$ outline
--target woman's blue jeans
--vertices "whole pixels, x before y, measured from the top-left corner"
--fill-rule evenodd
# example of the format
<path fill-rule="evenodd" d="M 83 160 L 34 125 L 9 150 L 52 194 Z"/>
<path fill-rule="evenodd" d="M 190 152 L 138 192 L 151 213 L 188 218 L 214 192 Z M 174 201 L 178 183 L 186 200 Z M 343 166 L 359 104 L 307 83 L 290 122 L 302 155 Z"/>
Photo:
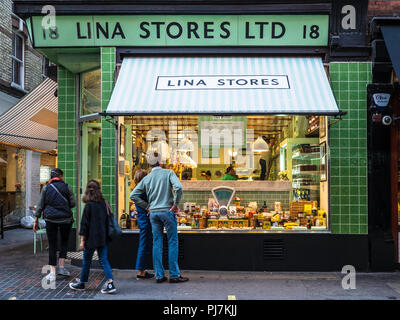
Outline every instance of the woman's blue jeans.
<path fill-rule="evenodd" d="M 98 255 L 100 264 L 103 268 L 105 274 L 106 280 L 113 280 L 112 270 L 108 260 L 108 248 L 109 247 L 105 246 L 104 247 L 100 247 L 96 249 L 94 248 L 86 248 L 84 249 L 82 266 L 81 275 L 80 281 L 83 283 L 87 283 L 88 281 L 89 274 L 94 251 L 97 250 Z"/>
<path fill-rule="evenodd" d="M 149 217 L 144 209 L 137 208 L 138 217 L 137 215 L 138 226 L 140 230 L 139 237 L 139 242 L 136 263 L 136 270 L 141 270 L 141 271 L 146 269 L 146 262 L 151 254 L 152 240 L 152 230 L 150 221 Z"/>
<path fill-rule="evenodd" d="M 178 243 L 177 222 L 175 213 L 171 211 L 167 211 L 163 212 L 151 212 L 150 217 L 153 233 L 153 262 L 155 270 L 155 275 L 158 280 L 164 277 L 164 270 L 162 261 L 163 243 L 163 228 L 165 227 L 168 240 L 168 252 L 169 274 L 170 278 L 175 278 L 180 276 L 180 272 L 178 264 Z"/>

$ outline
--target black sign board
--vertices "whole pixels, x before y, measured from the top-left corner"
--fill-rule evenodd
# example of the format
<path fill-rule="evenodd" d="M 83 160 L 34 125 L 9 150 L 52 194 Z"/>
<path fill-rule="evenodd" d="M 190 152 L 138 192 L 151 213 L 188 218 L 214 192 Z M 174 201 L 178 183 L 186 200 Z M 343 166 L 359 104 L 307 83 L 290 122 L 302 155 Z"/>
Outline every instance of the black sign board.
<path fill-rule="evenodd" d="M 332 16 L 330 29 L 331 43 L 330 43 L 332 47 L 360 47 L 366 45 L 366 35 L 368 19 L 367 15 L 368 5 L 368 0 L 334 0 L 332 3 Z"/>

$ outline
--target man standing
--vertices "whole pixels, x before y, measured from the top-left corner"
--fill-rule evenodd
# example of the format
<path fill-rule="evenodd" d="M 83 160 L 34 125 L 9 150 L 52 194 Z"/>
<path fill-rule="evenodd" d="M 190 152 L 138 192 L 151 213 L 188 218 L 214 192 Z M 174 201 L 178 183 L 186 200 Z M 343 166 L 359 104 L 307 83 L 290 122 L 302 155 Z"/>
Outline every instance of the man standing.
<path fill-rule="evenodd" d="M 130 195 L 130 199 L 134 201 L 136 205 L 142 208 L 146 208 L 150 213 L 150 220 L 153 232 L 153 261 L 156 277 L 156 282 L 161 283 L 166 281 L 162 260 L 163 242 L 163 229 L 165 226 L 168 242 L 169 283 L 178 283 L 188 281 L 189 279 L 181 276 L 178 264 L 178 238 L 176 214 L 179 212 L 178 205 L 182 195 L 182 186 L 179 180 L 173 171 L 168 169 L 162 169 L 160 166 L 160 156 L 155 152 L 153 157 L 149 156 L 148 161 L 152 167 L 152 171 L 145 177 L 140 182 L 135 188 Z M 145 201 L 144 195 L 147 196 L 148 202 Z"/>

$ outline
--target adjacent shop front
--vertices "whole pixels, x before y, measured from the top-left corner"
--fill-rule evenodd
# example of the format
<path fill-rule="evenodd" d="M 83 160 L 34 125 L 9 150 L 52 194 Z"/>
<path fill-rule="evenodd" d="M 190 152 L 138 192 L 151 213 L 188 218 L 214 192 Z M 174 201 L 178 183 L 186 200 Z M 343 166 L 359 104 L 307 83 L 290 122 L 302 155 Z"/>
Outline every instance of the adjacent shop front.
<path fill-rule="evenodd" d="M 150 170 L 149 154 L 157 157 L 164 167 L 173 170 L 182 182 L 183 193 L 178 220 L 180 265 L 182 269 L 241 270 L 340 270 L 345 265 L 353 265 L 359 270 L 368 270 L 366 85 L 370 81 L 371 65 L 356 53 L 352 60 L 333 57 L 329 44 L 329 34 L 340 10 L 329 2 L 295 4 L 260 6 L 257 14 L 247 5 L 227 7 L 220 5 L 204 7 L 187 5 L 151 6 L 122 5 L 111 15 L 100 14 L 101 6 L 95 6 L 79 16 L 77 6 L 56 7 L 56 28 L 44 28 L 43 15 L 30 14 L 26 18 L 36 48 L 59 66 L 59 88 L 58 165 L 64 170 L 67 182 L 74 186 L 79 199 L 88 180 L 95 179 L 101 182 L 104 195 L 109 199 L 124 231 L 122 238 L 112 244 L 109 255 L 112 265 L 119 268 L 134 268 L 139 234 L 136 221 L 136 207 L 128 197 L 134 187 L 133 176 L 138 169 Z M 77 221 L 82 210 L 81 204 L 76 210 Z"/>

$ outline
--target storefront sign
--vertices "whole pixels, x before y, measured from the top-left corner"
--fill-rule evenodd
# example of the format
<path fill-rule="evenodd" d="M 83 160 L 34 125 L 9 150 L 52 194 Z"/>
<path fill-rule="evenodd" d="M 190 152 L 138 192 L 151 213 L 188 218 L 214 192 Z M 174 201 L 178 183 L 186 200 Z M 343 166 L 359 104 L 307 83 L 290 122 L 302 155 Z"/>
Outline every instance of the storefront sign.
<path fill-rule="evenodd" d="M 290 89 L 289 84 L 288 77 L 285 75 L 272 76 L 268 75 L 260 76 L 262 75 L 246 76 L 228 76 L 230 75 L 220 76 L 161 76 L 157 77 L 156 90 L 191 90 L 214 89 Z"/>
<path fill-rule="evenodd" d="M 36 47 L 111 46 L 326 46 L 328 41 L 329 15 L 185 15 L 121 15 L 119 16 L 55 16 L 55 26 L 51 27 L 41 22 L 47 16 L 36 16 L 28 19 L 27 23 Z"/>

